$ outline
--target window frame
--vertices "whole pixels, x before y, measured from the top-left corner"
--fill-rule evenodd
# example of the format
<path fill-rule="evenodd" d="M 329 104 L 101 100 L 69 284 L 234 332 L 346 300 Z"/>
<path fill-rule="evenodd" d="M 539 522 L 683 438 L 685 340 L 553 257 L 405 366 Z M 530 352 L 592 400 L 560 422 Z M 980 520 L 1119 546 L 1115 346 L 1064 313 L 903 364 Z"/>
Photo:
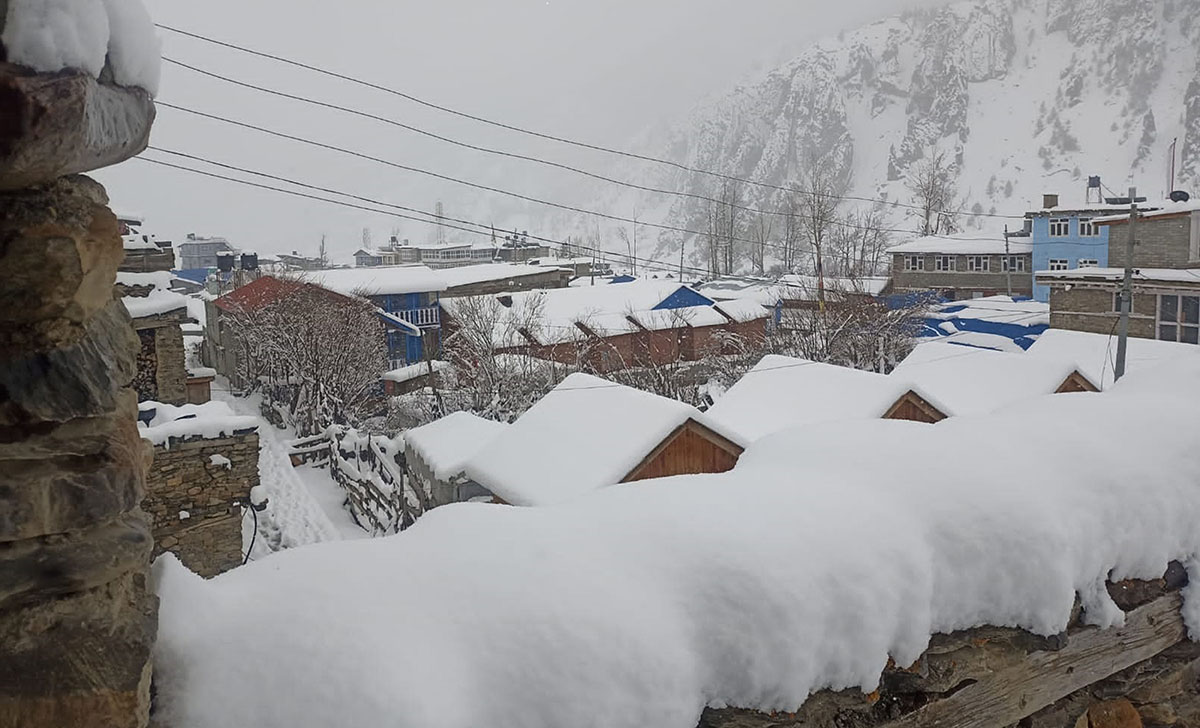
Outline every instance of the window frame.
<path fill-rule="evenodd" d="M 925 265 L 925 255 L 920 255 L 906 254 L 904 257 L 904 272 L 924 272 L 926 268 Z"/>
<path fill-rule="evenodd" d="M 1021 273 L 1026 273 L 1025 257 L 1018 255 L 1005 255 L 1001 256 L 1002 268 L 1001 272 L 1008 273 L 1008 272 Z M 1015 261 L 1016 265 L 1012 266 Z"/>
<path fill-rule="evenodd" d="M 936 255 L 934 259 L 935 264 L 934 268 L 936 272 L 957 272 L 957 260 L 955 255 Z M 943 262 L 948 262 L 947 266 L 943 267 Z"/>
<path fill-rule="evenodd" d="M 1155 307 L 1155 336 L 1156 340 L 1196 345 L 1200 345 L 1200 292 L 1177 292 L 1175 293 L 1161 293 L 1156 296 Z M 1185 299 L 1195 299 L 1197 315 L 1195 322 L 1184 321 Z M 1174 320 L 1164 320 L 1164 300 L 1168 298 L 1175 298 Z M 1163 327 L 1170 327 L 1175 330 L 1174 338 L 1166 338 L 1162 337 Z M 1195 331 L 1196 341 L 1184 341 L 1184 330 Z"/>
<path fill-rule="evenodd" d="M 967 271 L 974 273 L 991 273 L 990 263 L 991 255 L 967 255 Z"/>
<path fill-rule="evenodd" d="M 1098 259 L 1079 259 L 1077 262 L 1077 267 L 1081 269 L 1094 268 L 1100 268 L 1100 263 Z"/>
<path fill-rule="evenodd" d="M 1052 258 L 1048 260 L 1048 270 L 1051 272 L 1056 272 L 1070 270 L 1070 259 L 1058 258 Z"/>
<path fill-rule="evenodd" d="M 1049 237 L 1054 238 L 1063 238 L 1070 237 L 1071 218 L 1067 217 L 1059 217 L 1055 218 L 1049 218 Z M 1061 226 L 1062 233 L 1056 233 L 1056 226 Z"/>
<path fill-rule="evenodd" d="M 1097 238 L 1101 236 L 1100 227 L 1093 222 L 1093 218 L 1079 218 L 1078 223 L 1079 237 L 1084 238 Z"/>

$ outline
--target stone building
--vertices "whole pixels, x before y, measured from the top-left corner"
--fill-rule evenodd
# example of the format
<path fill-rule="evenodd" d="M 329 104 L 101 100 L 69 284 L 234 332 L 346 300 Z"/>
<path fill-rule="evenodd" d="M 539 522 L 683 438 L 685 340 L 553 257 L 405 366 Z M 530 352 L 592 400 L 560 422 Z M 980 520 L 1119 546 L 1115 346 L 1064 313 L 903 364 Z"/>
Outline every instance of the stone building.
<path fill-rule="evenodd" d="M 155 556 L 168 551 L 175 554 L 185 566 L 201 576 L 211 577 L 240 565 L 243 559 L 242 524 L 243 509 L 248 506 L 251 490 L 258 485 L 259 437 L 255 418 L 235 418 L 223 413 L 215 430 L 211 419 L 204 416 L 204 408 L 186 408 L 178 413 L 192 418 L 143 429 L 142 434 L 154 442 L 154 459 L 147 477 L 147 488 L 143 507 L 152 520 Z"/>
<path fill-rule="evenodd" d="M 110 85 L 80 71 L 41 73 L 7 62 L 0 65 L 0 95 L 5 112 L 0 129 L 0 408 L 0 725 L 36 728 L 71 727 L 142 728 L 149 720 L 152 649 L 157 629 L 157 601 L 146 582 L 152 543 L 146 515 L 140 510 L 149 451 L 138 435 L 133 380 L 138 342 L 125 307 L 112 296 L 116 274 L 126 255 L 118 222 L 102 186 L 79 174 L 126 160 L 145 149 L 154 116 L 154 104 L 145 89 Z"/>
<path fill-rule="evenodd" d="M 1194 344 L 1200 343 L 1200 205 L 1193 203 L 1164 203 L 1163 208 L 1140 215 L 1136 228 L 1133 264 L 1134 270 L 1129 332 L 1134 337 Z M 1128 258 L 1129 225 L 1127 216 L 1098 219 L 1095 224 L 1110 228 L 1108 257 L 1113 267 L 1037 272 L 1037 282 L 1050 288 L 1051 328 L 1111 335 L 1116 331 L 1120 315 L 1125 262 Z"/>
<path fill-rule="evenodd" d="M 1005 294 L 1028 297 L 1033 294 L 1032 265 L 1033 249 L 1028 239 L 1012 238 L 1006 243 L 1001 233 L 990 237 L 973 239 L 953 239 L 932 236 L 920 238 L 891 248 L 892 262 L 892 293 L 933 292 L 950 300 L 991 296 Z"/>

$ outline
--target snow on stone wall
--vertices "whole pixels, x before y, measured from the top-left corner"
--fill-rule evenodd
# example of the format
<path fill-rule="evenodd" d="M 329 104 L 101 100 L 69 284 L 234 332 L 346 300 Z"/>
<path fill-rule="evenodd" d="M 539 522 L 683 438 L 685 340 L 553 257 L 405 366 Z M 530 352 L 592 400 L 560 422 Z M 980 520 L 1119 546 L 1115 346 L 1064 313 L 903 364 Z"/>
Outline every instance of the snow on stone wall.
<path fill-rule="evenodd" d="M 117 85 L 142 87 L 153 95 L 157 94 L 160 77 L 161 42 L 155 33 L 153 23 L 141 0 L 8 0 L 8 11 L 0 40 L 6 49 L 9 61 L 30 67 L 39 72 L 51 73 L 70 68 L 83 70 L 98 78 L 107 60 Z"/>

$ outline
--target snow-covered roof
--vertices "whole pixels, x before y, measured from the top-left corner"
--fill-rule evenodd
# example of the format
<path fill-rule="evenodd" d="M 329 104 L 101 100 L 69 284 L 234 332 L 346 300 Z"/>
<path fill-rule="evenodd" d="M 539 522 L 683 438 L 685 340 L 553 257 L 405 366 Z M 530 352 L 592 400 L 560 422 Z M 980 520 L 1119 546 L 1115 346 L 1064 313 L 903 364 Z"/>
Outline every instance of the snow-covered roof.
<path fill-rule="evenodd" d="M 427 266 L 414 265 L 327 270 L 311 272 L 304 277 L 307 281 L 344 295 L 362 295 L 373 296 L 446 291 L 447 281 Z"/>
<path fill-rule="evenodd" d="M 1111 387 L 1115 380 L 1115 366 L 1117 350 L 1117 337 L 1109 335 L 1054 329 L 1043 333 L 1026 353 L 1028 357 L 1065 362 L 1076 367 L 1095 384 L 1104 388 Z M 1128 373 L 1135 374 L 1161 364 L 1181 359 L 1200 359 L 1200 348 L 1196 345 L 1131 337 L 1128 340 L 1126 367 Z"/>
<path fill-rule="evenodd" d="M 737 433 L 742 441 L 753 441 L 770 434 L 793 427 L 843 421 L 881 418 L 912 386 L 896 378 L 870 372 L 783 356 L 768 355 L 731 387 L 706 413 L 709 419 L 724 431 Z"/>
<path fill-rule="evenodd" d="M 384 373 L 381 378 L 385 381 L 396 383 L 405 383 L 429 374 L 431 369 L 435 373 L 448 369 L 451 365 L 447 362 L 439 360 L 434 360 L 427 362 L 419 362 Z"/>
<path fill-rule="evenodd" d="M 759 301 L 752 299 L 735 300 L 719 302 L 713 307 L 735 321 L 741 323 L 768 318 L 772 315 L 773 307 L 769 308 Z"/>
<path fill-rule="evenodd" d="M 10 62 L 26 66 L 43 73 L 53 73 L 67 69 L 81 69 L 97 79 L 108 61 L 117 85 L 141 87 L 155 96 L 159 86 L 161 45 L 150 17 L 140 0 L 11 0 L 1 39 Z"/>
<path fill-rule="evenodd" d="M 926 314 L 927 319 L 969 319 L 1024 326 L 1049 325 L 1050 308 L 1048 304 L 1029 299 L 1018 300 L 1007 296 L 991 296 L 975 299 L 968 299 L 932 305 Z"/>
<path fill-rule="evenodd" d="M 947 415 L 966 416 L 990 413 L 1019 401 L 1055 393 L 1078 368 L 1073 362 L 1043 358 L 1030 357 L 1023 353 L 1012 353 L 979 348 L 943 340 L 935 340 L 920 344 L 889 376 L 917 386 L 921 392 L 932 396 Z"/>
<path fill-rule="evenodd" d="M 957 235 L 952 237 L 934 236 L 922 237 L 890 248 L 889 252 L 896 254 L 978 254 L 1006 254 L 1006 244 L 1002 232 L 985 236 L 978 236 Z M 1008 254 L 1018 255 L 1032 252 L 1032 244 L 1028 238 L 1010 237 L 1007 246 Z"/>
<path fill-rule="evenodd" d="M 827 277 L 823 280 L 826 293 L 843 293 L 876 296 L 880 295 L 891 279 L 885 276 L 841 277 Z M 790 274 L 780 277 L 779 284 L 786 287 L 785 297 L 803 300 L 816 300 L 819 292 L 819 279 L 815 276 Z M 797 296 L 796 292 L 803 293 L 803 297 Z"/>
<path fill-rule="evenodd" d="M 140 319 L 164 314 L 181 309 L 186 310 L 189 305 L 189 297 L 175 292 L 155 288 L 148 296 L 142 297 L 125 296 L 121 299 L 132 319 Z"/>
<path fill-rule="evenodd" d="M 1184 202 L 1174 202 L 1169 200 L 1153 203 L 1139 203 L 1139 219 L 1151 219 L 1173 215 L 1192 213 L 1200 211 L 1200 198 Z M 1129 221 L 1128 204 L 1122 213 L 1117 213 L 1110 216 L 1098 218 L 1093 221 L 1099 224 L 1117 224 Z"/>
<path fill-rule="evenodd" d="M 467 412 L 456 412 L 427 425 L 409 430 L 404 433 L 405 443 L 425 462 L 438 480 L 448 480 L 462 473 L 469 461 L 507 429 L 506 424 L 484 419 Z"/>
<path fill-rule="evenodd" d="M 704 415 L 690 405 L 580 373 L 572 374 L 528 410 L 468 463 L 466 475 L 509 504 L 525 506 L 549 505 L 569 500 L 593 490 L 618 483 L 675 430 L 690 419 L 704 422 Z"/>
<path fill-rule="evenodd" d="M 683 321 L 692 326 L 724 324 L 728 321 L 709 305 L 689 307 L 667 311 L 652 310 L 684 286 L 674 281 L 636 281 L 630 283 L 598 285 L 585 287 L 527 291 L 503 295 L 503 300 L 511 300 L 511 304 L 500 311 L 500 319 L 495 325 L 494 342 L 498 347 L 529 343 L 515 333 L 517 328 L 525 328 L 541 344 L 556 344 L 582 340 L 587 337 L 577 324 L 581 323 L 599 335 L 608 336 L 640 330 L 638 325 L 627 319 L 631 315 L 650 330 L 681 325 Z M 451 298 L 440 301 L 452 318 L 459 311 L 476 304 L 469 298 Z"/>
<path fill-rule="evenodd" d="M 1004 414 L 948 421 L 935 427 L 889 421 L 860 421 L 786 432 L 753 444 L 730 473 L 680 477 L 603 490 L 581 501 L 539 510 L 466 503 L 432 510 L 415 527 L 391 538 L 322 544 L 291 550 L 204 581 L 167 553 L 155 563 L 151 587 L 161 600 L 155 667 L 158 704 L 179 724 L 204 728 L 269 724 L 280 726 L 384 725 L 445 726 L 571 726 L 585 723 L 615 728 L 691 728 L 712 701 L 768 711 L 794 711 L 820 688 L 875 690 L 885 665 L 913 665 L 936 634 L 995 624 L 1049 636 L 1064 632 L 1082 609 L 1115 643 L 1123 615 L 1102 585 L 1109 579 L 1159 579 L 1173 558 L 1186 562 L 1200 552 L 1200 463 L 1195 444 L 1200 425 L 1200 363 L 1186 369 L 1130 378 L 1101 396 L 1040 398 Z M 1184 590 L 1184 615 L 1195 615 L 1199 593 Z"/>
<path fill-rule="evenodd" d="M 535 275 L 543 275 L 554 270 L 554 267 L 504 263 L 494 263 L 458 267 L 440 270 L 435 273 L 442 279 L 448 288 L 452 288 L 486 282 L 514 280 L 521 277 Z"/>
<path fill-rule="evenodd" d="M 176 277 L 173 273 L 166 271 L 140 273 L 119 271 L 116 280 L 117 284 L 128 287 L 149 287 L 160 290 L 169 290 Z"/>
<path fill-rule="evenodd" d="M 236 415 L 228 403 L 217 401 L 213 401 L 203 404 L 190 404 L 178 406 L 155 402 L 144 402 L 139 404 L 139 410 L 144 412 L 153 409 L 157 413 L 149 423 L 139 423 L 139 435 L 156 445 L 169 447 L 171 439 L 190 439 L 194 438 L 219 439 L 244 431 L 257 429 L 259 421 L 257 417 Z"/>
<path fill-rule="evenodd" d="M 1036 278 L 1040 281 L 1060 280 L 1065 281 L 1099 281 L 1110 282 L 1123 280 L 1125 272 L 1123 268 L 1079 268 L 1062 271 L 1037 271 Z M 1163 282 L 1200 284 L 1200 269 L 1135 268 L 1133 278 L 1134 282 Z"/>

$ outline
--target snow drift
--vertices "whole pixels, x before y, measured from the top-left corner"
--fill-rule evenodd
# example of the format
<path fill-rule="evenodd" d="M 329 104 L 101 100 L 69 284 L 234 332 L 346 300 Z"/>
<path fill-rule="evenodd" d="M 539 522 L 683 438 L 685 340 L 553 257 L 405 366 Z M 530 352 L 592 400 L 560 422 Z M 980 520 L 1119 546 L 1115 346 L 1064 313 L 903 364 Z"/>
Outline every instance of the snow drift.
<path fill-rule="evenodd" d="M 1192 360 L 1131 376 L 1106 393 L 1048 395 L 988 416 L 957 418 L 935 426 L 892 421 L 853 422 L 783 431 L 753 444 L 735 470 L 722 475 L 686 476 L 609 488 L 568 504 L 538 509 L 469 504 L 436 509 L 406 533 L 388 539 L 324 544 L 281 553 L 205 583 L 165 556 L 154 569 L 163 609 L 155 666 L 165 722 L 182 727 L 388 725 L 424 728 L 494 726 L 694 726 L 705 705 L 794 710 L 817 688 L 875 688 L 889 656 L 906 665 L 921 655 L 933 633 L 990 624 L 1053 634 L 1066 628 L 1078 592 L 1090 623 L 1108 627 L 1124 619 L 1103 588 L 1105 578 L 1158 578 L 1172 558 L 1184 561 L 1193 577 L 1184 615 L 1194 636 L 1200 636 L 1200 453 L 1194 438 L 1200 423 L 1200 362 Z"/>

